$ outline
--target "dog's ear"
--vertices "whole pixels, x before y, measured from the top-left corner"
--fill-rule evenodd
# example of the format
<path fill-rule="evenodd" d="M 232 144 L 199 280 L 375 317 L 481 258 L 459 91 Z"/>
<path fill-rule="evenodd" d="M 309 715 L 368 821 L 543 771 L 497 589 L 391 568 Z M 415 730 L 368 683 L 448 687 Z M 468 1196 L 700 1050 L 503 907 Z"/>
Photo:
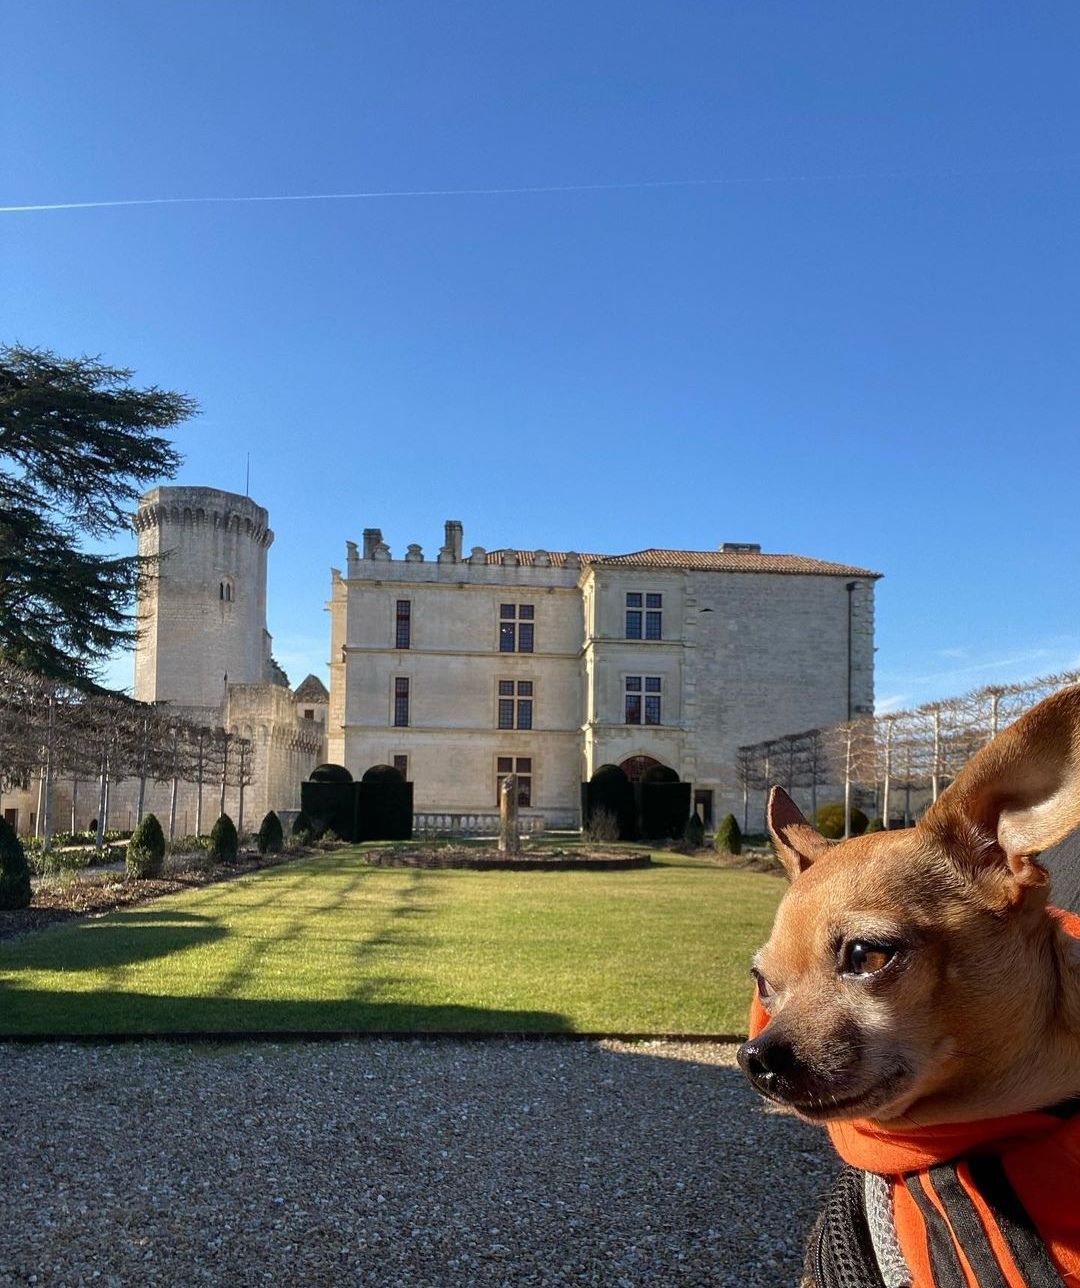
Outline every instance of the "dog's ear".
<path fill-rule="evenodd" d="M 960 868 L 972 876 L 992 875 L 1001 886 L 1009 903 L 1018 903 L 1028 888 L 1047 885 L 1047 874 L 1033 858 L 1080 825 L 1080 686 L 1073 686 L 1045 699 L 981 749 L 973 757 L 920 821 L 919 827 L 942 844 Z"/>
<path fill-rule="evenodd" d="M 828 848 L 828 842 L 806 819 L 787 793 L 780 786 L 773 786 L 769 796 L 766 816 L 767 826 L 779 857 L 791 882 Z"/>

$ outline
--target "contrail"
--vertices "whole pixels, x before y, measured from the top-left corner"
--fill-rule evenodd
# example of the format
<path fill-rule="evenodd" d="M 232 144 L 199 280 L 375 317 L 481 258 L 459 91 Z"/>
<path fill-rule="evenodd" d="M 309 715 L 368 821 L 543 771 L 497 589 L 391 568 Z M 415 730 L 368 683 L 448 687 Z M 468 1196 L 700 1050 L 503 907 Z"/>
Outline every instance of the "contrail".
<path fill-rule="evenodd" d="M 978 168 L 954 168 L 930 170 L 893 170 L 764 176 L 746 176 L 625 181 L 621 182 L 468 188 L 418 189 L 272 195 L 208 195 L 50 203 L 0 205 L 0 214 L 175 205 L 356 201 L 399 199 L 563 194 L 702 187 L 773 185 L 877 179 L 896 180 L 975 177 L 1005 173 L 1040 173 L 1077 166 L 1080 157 L 1041 159 L 1021 164 L 1007 162 Z"/>

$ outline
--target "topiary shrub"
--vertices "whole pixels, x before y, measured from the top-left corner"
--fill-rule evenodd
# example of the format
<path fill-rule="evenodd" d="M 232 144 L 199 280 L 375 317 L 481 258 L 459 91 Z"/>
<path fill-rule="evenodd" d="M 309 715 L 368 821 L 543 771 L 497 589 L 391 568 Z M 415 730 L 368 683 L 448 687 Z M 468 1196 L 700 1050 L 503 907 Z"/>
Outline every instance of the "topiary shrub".
<path fill-rule="evenodd" d="M 828 839 L 841 839 L 844 835 L 844 807 L 842 802 L 830 802 L 819 807 L 815 816 L 815 824 L 819 832 Z M 867 815 L 853 805 L 850 810 L 850 835 L 855 836 L 860 835 L 866 830 L 868 823 Z"/>
<path fill-rule="evenodd" d="M 383 782 L 405 782 L 404 777 L 401 772 L 392 766 L 384 764 L 377 764 L 366 770 L 361 779 L 362 783 Z"/>
<path fill-rule="evenodd" d="M 718 852 L 737 856 L 741 854 L 742 844 L 742 834 L 734 814 L 729 813 L 721 819 L 716 831 L 714 839 L 714 848 Z"/>
<path fill-rule="evenodd" d="M 604 839 L 633 840 L 637 834 L 637 813 L 633 787 L 623 770 L 615 764 L 605 764 L 598 767 L 587 784 L 582 786 L 582 806 L 583 830 L 590 828 L 593 818 L 599 813 L 610 815 L 616 821 L 617 837 Z M 603 832 L 610 829 L 605 819 L 598 824 Z"/>
<path fill-rule="evenodd" d="M 699 849 L 704 845 L 705 833 L 704 823 L 695 810 L 688 818 L 684 832 L 683 839 L 687 845 L 695 849 Z"/>
<path fill-rule="evenodd" d="M 153 813 L 148 813 L 135 829 L 126 847 L 125 866 L 127 875 L 135 880 L 159 877 L 163 871 L 166 847 L 165 837 L 159 821 Z"/>
<path fill-rule="evenodd" d="M 339 825 L 349 820 L 339 816 L 337 825 L 331 824 L 344 840 L 407 840 L 412 838 L 413 810 L 413 784 L 407 782 L 403 774 L 392 766 L 384 764 L 376 764 L 367 769 L 355 789 L 354 805 L 355 830 L 351 836 Z"/>
<path fill-rule="evenodd" d="M 293 821 L 290 831 L 290 838 L 299 844 L 306 844 L 314 837 L 316 829 L 311 819 L 302 809 Z"/>
<path fill-rule="evenodd" d="M 31 901 L 31 889 L 30 874 L 23 848 L 15 832 L 4 819 L 0 817 L 0 910 L 14 910 L 28 907 Z"/>
<path fill-rule="evenodd" d="M 284 838 L 282 826 L 277 813 L 271 810 L 264 817 L 260 825 L 257 837 L 257 849 L 261 855 L 278 853 L 282 850 Z"/>
<path fill-rule="evenodd" d="M 309 781 L 320 783 L 350 783 L 354 780 L 349 770 L 344 766 L 332 763 L 325 763 L 315 767 L 310 776 Z"/>
<path fill-rule="evenodd" d="M 211 831 L 210 838 L 210 851 L 212 859 L 217 862 L 231 863 L 236 860 L 238 852 L 238 835 L 234 824 L 229 816 L 223 813 L 216 821 Z"/>
<path fill-rule="evenodd" d="M 656 764 L 649 767 L 643 774 L 640 781 L 646 784 L 660 783 L 658 784 L 676 783 L 680 781 L 678 774 L 673 768 L 660 764 Z"/>

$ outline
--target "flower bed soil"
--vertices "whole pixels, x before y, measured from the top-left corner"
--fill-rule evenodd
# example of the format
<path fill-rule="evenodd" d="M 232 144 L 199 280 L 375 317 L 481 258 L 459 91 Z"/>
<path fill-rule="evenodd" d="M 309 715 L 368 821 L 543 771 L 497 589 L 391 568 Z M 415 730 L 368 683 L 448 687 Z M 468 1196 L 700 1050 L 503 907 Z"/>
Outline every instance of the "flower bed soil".
<path fill-rule="evenodd" d="M 511 856 L 496 850 L 479 850 L 473 847 L 451 847 L 433 848 L 399 848 L 375 850 L 365 855 L 365 860 L 374 866 L 425 868 L 448 868 L 478 870 L 546 871 L 577 870 L 623 870 L 649 867 L 653 861 L 649 855 L 585 850 L 571 853 L 554 851 L 522 852 Z"/>

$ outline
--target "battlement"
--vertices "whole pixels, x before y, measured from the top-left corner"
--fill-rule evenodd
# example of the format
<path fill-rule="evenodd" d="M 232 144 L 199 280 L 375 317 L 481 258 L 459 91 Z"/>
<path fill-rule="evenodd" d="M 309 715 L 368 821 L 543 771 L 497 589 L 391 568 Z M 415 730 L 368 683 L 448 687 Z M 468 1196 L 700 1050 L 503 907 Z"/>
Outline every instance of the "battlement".
<path fill-rule="evenodd" d="M 167 525 L 228 529 L 245 534 L 256 544 L 268 549 L 275 536 L 268 525 L 268 511 L 248 497 L 213 488 L 199 487 L 159 486 L 141 495 L 137 512 L 133 517 L 133 526 L 139 533 Z"/>

